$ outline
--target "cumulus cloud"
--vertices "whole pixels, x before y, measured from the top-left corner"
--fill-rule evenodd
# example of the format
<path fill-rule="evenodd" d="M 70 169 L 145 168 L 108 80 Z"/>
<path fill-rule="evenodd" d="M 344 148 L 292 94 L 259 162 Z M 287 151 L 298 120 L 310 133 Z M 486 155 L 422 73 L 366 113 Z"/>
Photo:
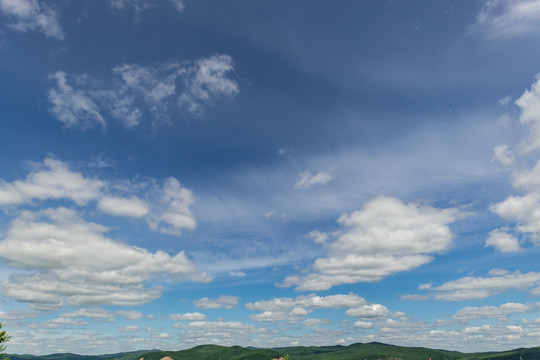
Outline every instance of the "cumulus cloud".
<path fill-rule="evenodd" d="M 524 290 L 529 290 L 534 287 L 540 285 L 540 272 L 534 272 L 522 273 L 517 271 L 513 273 L 499 269 L 494 269 L 494 271 L 490 271 L 486 277 L 476 277 L 470 276 L 447 282 L 439 286 L 424 286 L 421 290 L 429 290 L 428 297 L 436 300 L 457 301 L 476 300 L 485 298 L 502 293 L 511 289 Z"/>
<path fill-rule="evenodd" d="M 149 210 L 148 206 L 145 202 L 138 198 L 133 196 L 131 198 L 127 198 L 113 197 L 107 196 L 99 200 L 98 204 L 98 208 L 104 212 L 112 215 L 116 215 L 134 217 L 139 218 L 144 216 L 148 214 Z"/>
<path fill-rule="evenodd" d="M 16 268 L 30 270 L 30 273 L 15 274 L 0 283 L 0 291 L 3 295 L 18 301 L 28 303 L 31 308 L 47 310 L 60 308 L 65 301 L 69 305 L 89 305 L 100 304 L 133 306 L 149 302 L 159 297 L 161 293 L 160 287 L 146 287 L 155 276 L 167 276 L 173 280 L 202 280 L 205 274 L 199 274 L 183 252 L 171 256 L 161 251 L 154 253 L 109 239 L 103 235 L 108 229 L 101 225 L 84 221 L 74 210 L 63 208 L 42 210 L 35 212 L 25 211 L 18 217 L 12 221 L 4 238 L 0 243 L 0 255 L 8 265 Z"/>
<path fill-rule="evenodd" d="M 373 327 L 373 323 L 372 322 L 356 321 L 353 326 L 353 327 L 357 328 L 368 329 Z"/>
<path fill-rule="evenodd" d="M 365 305 L 347 310 L 346 313 L 347 316 L 362 318 L 366 319 L 373 318 L 385 318 L 389 314 L 389 310 L 384 306 L 380 304 L 372 304 L 370 305 Z"/>
<path fill-rule="evenodd" d="M 520 108 L 520 123 L 529 127 L 529 135 L 520 145 L 520 152 L 525 153 L 540 149 L 540 75 L 536 75 L 536 82 L 532 84 L 531 88 L 525 91 L 514 103 Z M 540 10 L 540 1 L 538 1 L 538 7 Z"/>
<path fill-rule="evenodd" d="M 513 182 L 514 188 L 523 189 L 529 191 L 525 195 L 517 196 L 510 196 L 502 202 L 494 204 L 490 207 L 490 210 L 505 219 L 516 223 L 515 228 L 518 233 L 530 234 L 530 240 L 536 245 L 540 244 L 540 192 L 538 187 L 539 181 L 537 176 L 540 172 L 540 160 L 532 170 L 516 175 Z M 510 248 L 515 248 L 517 240 L 513 241 L 507 237 L 499 240 L 504 242 Z M 494 242 L 490 235 L 489 241 Z M 496 234 L 504 234 L 500 231 Z"/>
<path fill-rule="evenodd" d="M 473 31 L 481 32 L 490 37 L 495 38 L 510 38 L 540 32 L 540 27 L 539 23 L 540 17 L 540 1 L 536 0 L 487 0 L 477 18 L 477 22 L 472 28 Z"/>
<path fill-rule="evenodd" d="M 45 322 L 35 323 L 29 325 L 28 328 L 41 329 L 45 328 L 48 329 L 53 329 L 62 328 L 66 326 L 83 326 L 88 325 L 88 322 L 78 319 L 74 319 L 62 317 L 57 317 L 59 318 L 52 319 Z"/>
<path fill-rule="evenodd" d="M 492 246 L 498 251 L 503 253 L 508 252 L 517 252 L 522 250 L 517 238 L 501 229 L 497 229 L 490 232 L 488 238 L 485 243 L 485 246 Z"/>
<path fill-rule="evenodd" d="M 17 180 L 11 183 L 0 180 L 0 206 L 16 205 L 30 202 L 34 200 L 61 199 L 69 199 L 80 205 L 86 204 L 89 201 L 97 198 L 104 187 L 105 183 L 97 179 L 86 178 L 79 173 L 71 171 L 63 162 L 53 158 L 46 158 L 35 170 L 27 176 L 25 180 Z"/>
<path fill-rule="evenodd" d="M 37 31 L 42 33 L 49 37 L 61 40 L 64 38 L 64 33 L 60 25 L 56 11 L 45 2 L 36 0 L 0 0 L 0 11 L 7 17 L 14 21 L 7 25 L 13 30 L 22 32 L 33 31 Z"/>
<path fill-rule="evenodd" d="M 215 299 L 204 298 L 197 300 L 193 301 L 194 305 L 198 308 L 209 309 L 217 309 L 222 308 L 231 309 L 235 307 L 238 303 L 240 297 L 234 296 L 222 295 Z"/>
<path fill-rule="evenodd" d="M 328 183 L 333 177 L 327 172 L 320 171 L 314 175 L 310 172 L 305 172 L 300 174 L 299 177 L 300 179 L 295 183 L 294 188 L 297 189 L 306 189 L 310 188 L 315 185 L 324 185 Z"/>
<path fill-rule="evenodd" d="M 513 188 L 523 193 L 519 195 L 511 195 L 501 202 L 491 205 L 490 210 L 506 220 L 512 223 L 514 235 L 508 233 L 507 228 L 497 229 L 491 232 L 489 237 L 486 241 L 486 246 L 494 246 L 497 251 L 506 252 L 519 251 L 521 248 L 520 244 L 529 241 L 535 245 L 540 245 L 540 160 L 532 169 L 514 174 L 512 184 Z M 530 88 L 523 93 L 514 103 L 520 108 L 520 122 L 528 128 L 528 135 L 517 145 L 517 153 L 523 155 L 540 149 L 540 78 L 538 74 L 536 80 Z M 505 145 L 495 148 L 494 159 L 510 165 L 514 160 L 514 154 Z"/>
<path fill-rule="evenodd" d="M 127 326 L 118 328 L 118 331 L 123 332 L 138 332 L 140 329 L 140 327 L 135 325 L 129 325 Z"/>
<path fill-rule="evenodd" d="M 234 72 L 234 63 L 230 55 L 216 54 L 209 57 L 190 62 L 181 62 L 177 61 L 147 65 L 133 64 L 122 64 L 112 68 L 113 76 L 109 81 L 92 79 L 88 76 L 70 76 L 60 71 L 50 76 L 51 80 L 56 80 L 56 86 L 48 90 L 48 97 L 51 104 L 51 113 L 67 127 L 85 130 L 100 124 L 104 129 L 107 124 L 106 117 L 114 119 L 126 128 L 137 127 L 143 120 L 151 120 L 154 125 L 164 124 L 183 116 L 200 116 L 218 100 L 229 100 L 239 93 L 238 84 L 232 76 Z"/>
<path fill-rule="evenodd" d="M 185 230 L 193 230 L 196 226 L 196 219 L 190 208 L 194 201 L 194 197 L 191 191 L 183 186 L 173 177 L 160 181 L 149 179 L 136 184 L 128 180 L 121 181 L 121 186 L 95 178 L 86 177 L 82 174 L 71 170 L 67 164 L 55 158 L 49 157 L 39 164 L 35 164 L 34 169 L 24 180 L 16 180 L 10 183 L 0 179 L 0 206 L 14 206 L 48 200 L 70 200 L 81 206 L 86 205 L 92 201 L 96 201 L 97 208 L 105 214 L 138 218 L 144 218 L 152 230 L 178 236 Z M 110 193 L 115 191 L 123 194 L 135 192 L 141 193 L 144 199 L 135 195 L 121 196 Z"/>
<path fill-rule="evenodd" d="M 171 177 L 165 180 L 162 188 L 157 191 L 157 197 L 160 201 L 156 203 L 156 208 L 153 214 L 149 215 L 148 222 L 151 228 L 163 233 L 175 235 L 180 235 L 183 229 L 193 230 L 196 226 L 196 220 L 190 208 L 194 200 L 193 194 L 189 189 L 182 187 L 176 179 Z"/>
<path fill-rule="evenodd" d="M 526 313 L 538 310 L 538 304 L 505 303 L 499 306 L 468 307 L 466 307 L 458 311 L 453 317 L 453 319 L 462 322 L 468 322 L 480 319 L 489 319 L 506 320 L 510 314 L 517 313 Z"/>
<path fill-rule="evenodd" d="M 381 196 L 366 203 L 362 210 L 340 216 L 338 223 L 345 229 L 334 242 L 328 244 L 329 253 L 327 257 L 317 259 L 313 266 L 313 272 L 305 276 L 288 276 L 280 286 L 296 286 L 296 290 L 326 290 L 336 285 L 378 281 L 397 272 L 406 271 L 430 262 L 433 258 L 431 254 L 443 252 L 452 245 L 452 234 L 447 226 L 458 218 L 459 214 L 457 208 L 439 209 L 427 205 L 407 204 L 395 198 Z"/>
<path fill-rule="evenodd" d="M 268 300 L 259 301 L 254 303 L 248 303 L 245 305 L 248 310 L 257 310 L 262 312 L 258 314 L 254 314 L 250 315 L 250 319 L 254 321 L 265 322 L 288 321 L 293 322 L 303 318 L 316 309 L 329 309 L 358 308 L 365 306 L 380 306 L 370 304 L 363 298 L 355 294 L 349 294 L 347 295 L 341 294 L 325 296 L 320 296 L 313 294 L 303 296 L 299 296 L 295 298 L 275 298 Z"/>
<path fill-rule="evenodd" d="M 203 314 L 199 312 L 195 312 L 193 313 L 173 314 L 169 315 L 170 320 L 181 321 L 185 320 L 188 321 L 197 321 L 206 320 L 206 315 Z"/>

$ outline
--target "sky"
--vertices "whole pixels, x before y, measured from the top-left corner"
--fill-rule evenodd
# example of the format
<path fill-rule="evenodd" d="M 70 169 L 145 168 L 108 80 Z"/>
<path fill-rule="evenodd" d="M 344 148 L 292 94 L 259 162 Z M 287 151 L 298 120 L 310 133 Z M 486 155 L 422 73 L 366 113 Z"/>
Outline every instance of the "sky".
<path fill-rule="evenodd" d="M 179 350 L 202 344 L 278 347 L 298 345 L 340 345 L 375 341 L 404 346 L 421 346 L 471 352 L 540 346 L 540 2 L 539 0 L 404 1 L 252 0 L 0 0 L 0 321 L 11 337 L 7 353 L 48 354 L 62 352 L 101 354 L 146 349 Z"/>

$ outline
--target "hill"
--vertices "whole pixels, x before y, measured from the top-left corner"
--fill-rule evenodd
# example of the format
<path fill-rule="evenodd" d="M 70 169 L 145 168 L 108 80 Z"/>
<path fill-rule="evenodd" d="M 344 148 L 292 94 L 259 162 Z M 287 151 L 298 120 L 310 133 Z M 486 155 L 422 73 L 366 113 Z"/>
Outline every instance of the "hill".
<path fill-rule="evenodd" d="M 173 360 L 271 360 L 289 354 L 292 360 L 429 360 L 540 360 L 540 347 L 530 348 L 522 348 L 501 352 L 467 353 L 419 347 L 405 347 L 373 342 L 371 343 L 359 343 L 346 346 L 303 346 L 272 348 L 268 349 L 236 346 L 228 347 L 216 345 L 201 345 L 190 349 L 177 351 L 166 351 L 152 350 L 93 356 L 88 356 L 65 353 L 42 356 L 22 355 L 7 355 L 12 360 L 141 360 L 161 360 L 168 357 Z"/>

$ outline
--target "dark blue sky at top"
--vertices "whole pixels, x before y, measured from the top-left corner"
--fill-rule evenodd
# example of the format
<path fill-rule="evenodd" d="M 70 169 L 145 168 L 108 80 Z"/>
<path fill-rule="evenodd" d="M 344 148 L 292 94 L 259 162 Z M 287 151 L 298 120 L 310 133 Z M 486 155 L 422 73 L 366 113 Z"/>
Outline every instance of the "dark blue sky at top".
<path fill-rule="evenodd" d="M 130 145 L 147 149 L 146 166 L 154 156 L 176 159 L 188 168 L 183 171 L 205 171 L 201 167 L 230 166 L 263 159 L 271 161 L 279 148 L 293 147 L 298 151 L 311 152 L 326 149 L 338 149 L 351 143 L 369 146 L 374 142 L 390 141 L 424 121 L 453 121 L 452 115 L 482 107 L 506 95 L 509 87 L 520 88 L 535 70 L 534 56 L 521 56 L 519 67 L 501 67 L 516 53 L 506 47 L 482 43 L 462 31 L 472 22 L 480 6 L 478 2 L 459 2 L 435 1 L 408 3 L 401 1 L 341 2 L 331 5 L 316 1 L 306 4 L 299 2 L 200 2 L 192 1 L 181 15 L 174 11 L 171 6 L 155 7 L 138 16 L 131 8 L 119 14 L 104 3 L 95 4 L 66 2 L 63 23 L 68 32 L 65 41 L 45 41 L 39 33 L 15 34 L 9 40 L 1 61 L 2 102 L 11 105 L 2 126 L 21 135 L 9 138 L 28 144 L 20 148 L 67 153 L 73 140 L 90 154 L 104 150 L 122 154 L 128 158 Z M 150 129 L 149 121 L 143 134 L 111 125 L 104 135 L 98 127 L 55 145 L 58 151 L 36 137 L 53 136 L 63 130 L 49 125 L 56 120 L 44 113 L 47 106 L 44 94 L 51 85 L 48 74 L 60 70 L 74 74 L 86 74 L 98 78 L 111 73 L 115 66 L 125 63 L 145 64 L 201 58 L 215 53 L 227 53 L 235 60 L 235 75 L 242 89 L 233 103 L 219 104 L 209 111 L 208 117 L 200 119 L 174 114 L 174 125 L 165 131 Z M 533 54 L 539 51 L 513 40 L 509 47 Z M 41 118 L 30 128 L 22 123 L 23 117 Z M 34 99 L 34 109 L 23 99 Z M 157 131 L 161 141 L 153 142 Z M 125 134 L 119 142 L 116 134 Z M 497 76 L 493 77 L 493 68 L 497 68 Z M 465 83 L 469 91 L 462 92 Z"/>

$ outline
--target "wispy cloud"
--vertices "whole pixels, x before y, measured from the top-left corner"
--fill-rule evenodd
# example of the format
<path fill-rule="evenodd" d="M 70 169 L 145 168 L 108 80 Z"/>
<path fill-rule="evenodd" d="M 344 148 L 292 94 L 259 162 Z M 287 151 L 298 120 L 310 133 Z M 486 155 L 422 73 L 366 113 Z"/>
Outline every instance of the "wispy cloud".
<path fill-rule="evenodd" d="M 328 183 L 332 178 L 332 177 L 329 173 L 322 171 L 317 172 L 319 173 L 313 174 L 310 172 L 305 172 L 300 174 L 299 177 L 300 179 L 295 183 L 294 188 L 297 189 L 307 189 L 315 185 L 324 185 Z"/>
<path fill-rule="evenodd" d="M 497 38 L 508 38 L 526 35 L 532 33 L 540 33 L 540 27 L 539 23 L 540 17 L 540 1 L 536 0 L 487 0 L 477 18 L 477 22 L 472 28 L 473 31 L 479 31 L 490 37 Z"/>
<path fill-rule="evenodd" d="M 32 0 L 0 0 L 0 11 L 7 17 L 14 21 L 7 25 L 13 30 L 22 32 L 31 31 L 37 31 L 42 33 L 49 37 L 61 40 L 64 38 L 64 33 L 62 28 L 59 23 L 58 16 L 55 10 L 44 1 Z"/>
<path fill-rule="evenodd" d="M 117 10 L 123 10 L 127 8 L 131 8 L 137 12 L 141 12 L 141 11 L 149 9 L 154 6 L 154 2 L 150 0 L 108 0 L 111 7 Z M 184 0 L 169 0 L 174 6 L 177 11 L 183 12 L 185 8 Z"/>
<path fill-rule="evenodd" d="M 185 116 L 202 116 L 217 100 L 229 100 L 239 93 L 238 83 L 231 76 L 234 72 L 234 63 L 229 55 L 217 54 L 194 62 L 173 62 L 151 65 L 123 64 L 113 68 L 113 78 L 108 81 L 98 81 L 85 76 L 70 76 L 60 71 L 50 76 L 57 84 L 48 91 L 51 113 L 67 127 L 85 130 L 99 124 L 105 129 L 108 122 L 107 118 L 113 118 L 126 128 L 136 127 L 144 120 L 151 120 L 154 125 L 169 123 L 174 119 Z"/>
<path fill-rule="evenodd" d="M 56 81 L 56 88 L 51 88 L 48 92 L 48 99 L 51 105 L 51 113 L 68 128 L 74 128 L 87 129 L 93 127 L 96 123 L 100 125 L 104 128 L 106 127 L 106 122 L 97 105 L 88 93 L 84 91 L 75 89 L 69 85 L 64 72 L 57 72 L 49 76 L 49 78 Z"/>
<path fill-rule="evenodd" d="M 485 277 L 477 277 L 469 276 L 448 282 L 438 286 L 427 285 L 421 287 L 421 290 L 429 290 L 427 296 L 436 300 L 457 301 L 461 301 L 482 299 L 502 293 L 511 289 L 534 292 L 538 290 L 538 286 L 540 286 L 540 273 L 534 272 L 522 273 L 518 271 L 511 273 L 507 271 L 499 269 L 494 269 Z"/>

